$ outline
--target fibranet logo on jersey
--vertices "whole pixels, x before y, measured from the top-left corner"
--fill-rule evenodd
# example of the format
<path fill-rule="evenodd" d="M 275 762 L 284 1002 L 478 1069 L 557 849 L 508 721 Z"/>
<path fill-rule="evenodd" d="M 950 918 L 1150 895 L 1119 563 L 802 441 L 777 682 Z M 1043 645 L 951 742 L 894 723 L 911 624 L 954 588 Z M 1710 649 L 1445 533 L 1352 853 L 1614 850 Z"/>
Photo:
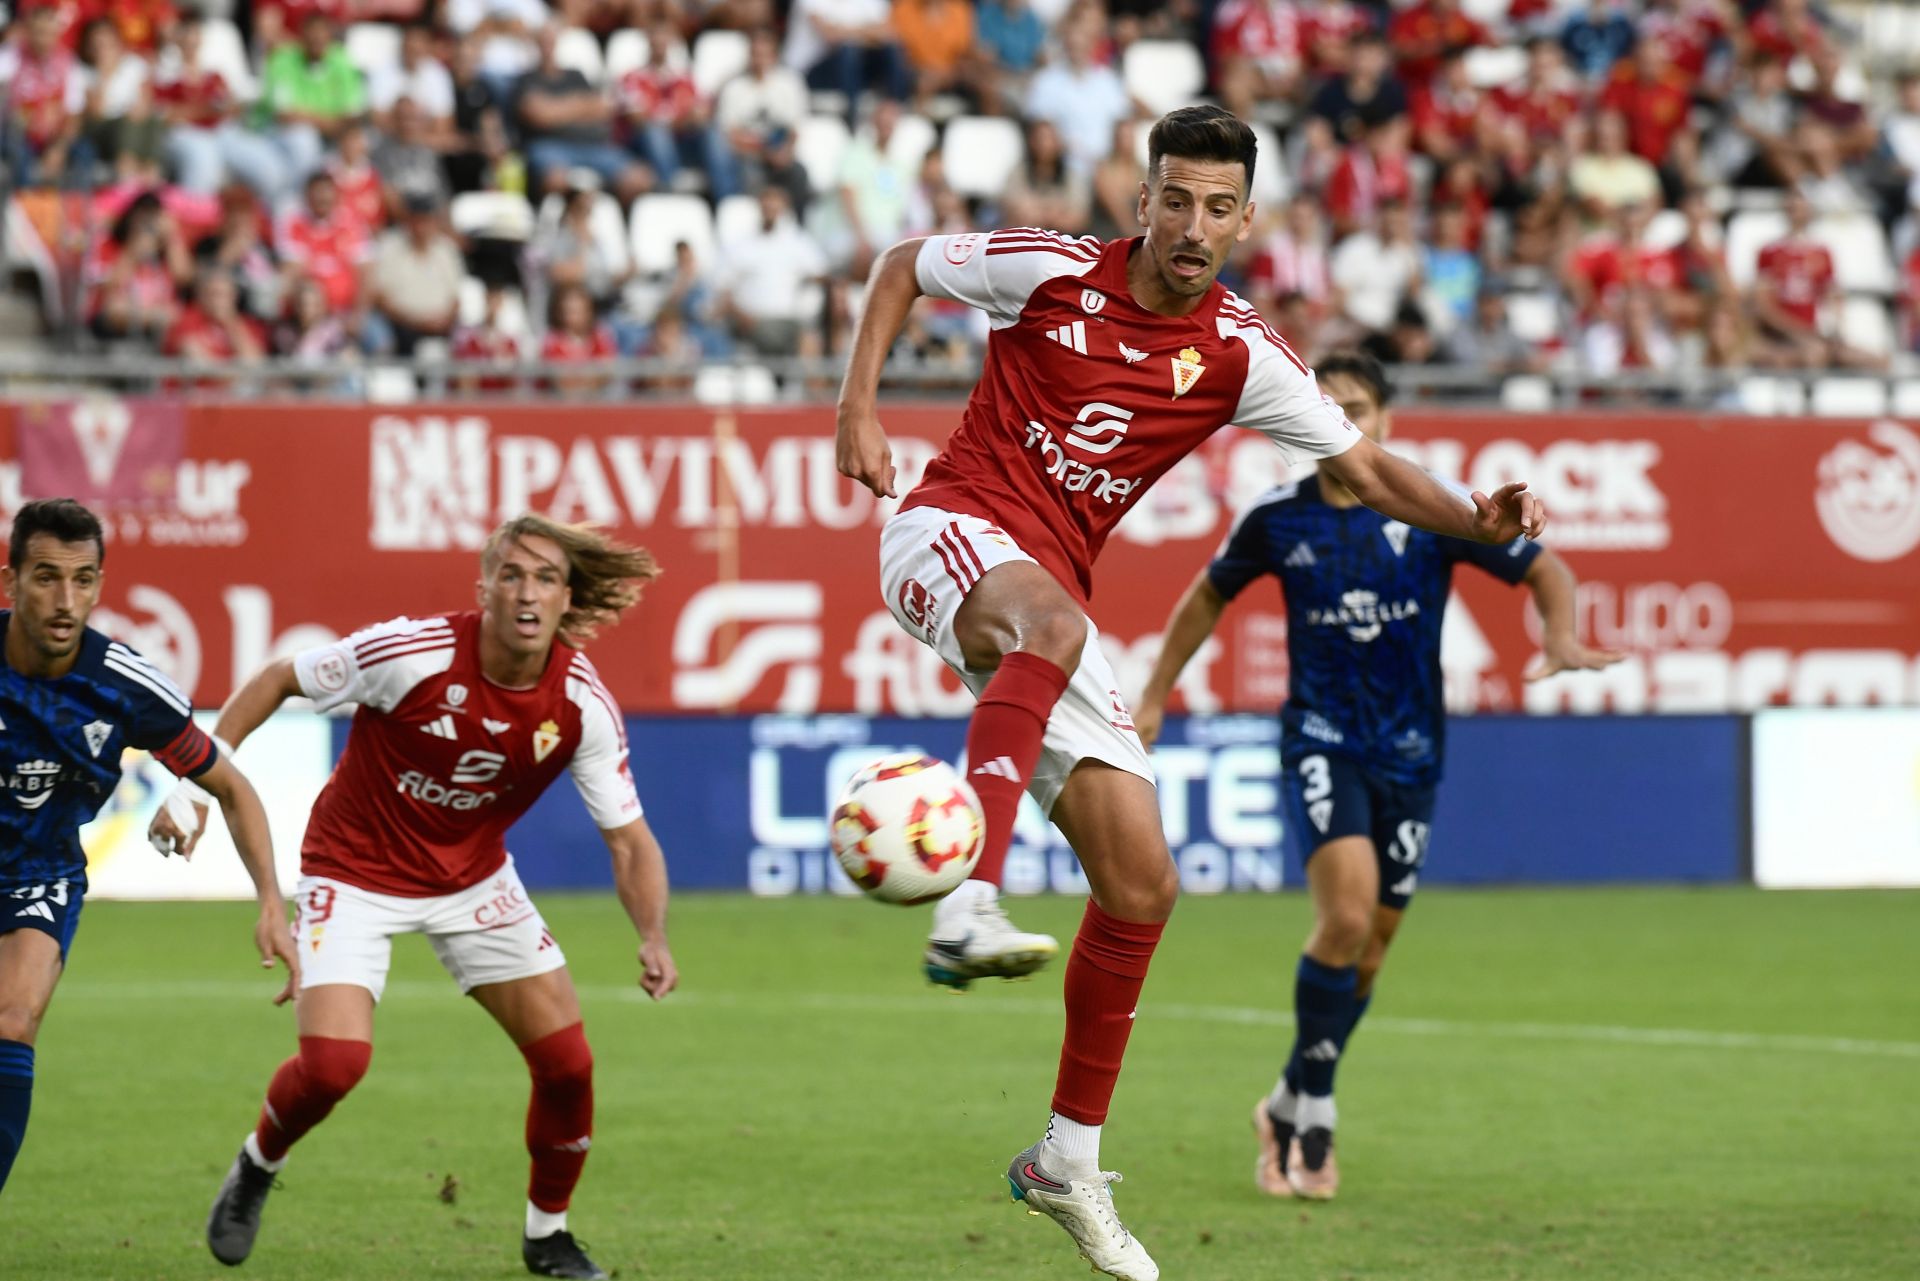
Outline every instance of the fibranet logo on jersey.
<path fill-rule="evenodd" d="M 491 791 L 479 792 L 446 785 L 419 771 L 410 770 L 401 773 L 396 780 L 396 790 L 426 804 L 461 811 L 472 810 L 498 800 L 497 793 Z"/>
<path fill-rule="evenodd" d="M 1067 429 L 1064 447 L 1047 426 L 1030 420 L 1025 435 L 1025 447 L 1039 451 L 1045 473 L 1067 492 L 1092 491 L 1103 503 L 1125 502 L 1142 483 L 1139 477 L 1117 477 L 1110 471 L 1067 456 L 1066 448 L 1097 456 L 1106 456 L 1122 443 L 1134 412 L 1099 401 L 1081 407 L 1073 426 Z"/>

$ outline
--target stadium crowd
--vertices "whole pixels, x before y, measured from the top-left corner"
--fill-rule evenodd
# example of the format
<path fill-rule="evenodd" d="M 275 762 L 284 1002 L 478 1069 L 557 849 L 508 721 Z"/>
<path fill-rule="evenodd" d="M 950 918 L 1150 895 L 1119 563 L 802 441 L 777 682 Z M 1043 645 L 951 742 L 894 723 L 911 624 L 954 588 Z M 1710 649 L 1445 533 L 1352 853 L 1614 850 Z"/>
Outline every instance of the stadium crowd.
<path fill-rule="evenodd" d="M 0 50 L 4 161 L 13 188 L 58 188 L 87 212 L 90 235 L 72 237 L 84 330 L 98 345 L 222 360 L 430 354 L 570 361 L 620 354 L 700 358 L 834 354 L 844 349 L 872 256 L 903 235 L 1029 223 L 1108 237 L 1131 233 L 1147 123 L 1195 90 L 1256 121 L 1263 137 L 1257 226 L 1227 278 L 1308 356 L 1356 340 L 1394 364 L 1468 364 L 1490 371 L 1880 367 L 1920 346 L 1911 300 L 1920 295 L 1920 72 L 1873 84 L 1849 55 L 1854 35 L 1816 0 L 790 0 L 280 0 L 202 12 L 167 0 L 22 0 Z M 922 356 L 965 360 L 986 339 L 975 312 L 924 301 L 909 333 Z M 561 388 L 602 386 L 585 372 Z"/>

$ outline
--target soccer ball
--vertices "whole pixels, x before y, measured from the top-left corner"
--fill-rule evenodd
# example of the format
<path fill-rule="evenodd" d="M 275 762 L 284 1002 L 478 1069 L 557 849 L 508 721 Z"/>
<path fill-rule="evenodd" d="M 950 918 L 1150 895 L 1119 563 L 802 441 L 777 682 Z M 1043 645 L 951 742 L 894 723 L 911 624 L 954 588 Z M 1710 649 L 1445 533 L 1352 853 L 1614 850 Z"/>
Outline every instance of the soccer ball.
<path fill-rule="evenodd" d="M 902 753 L 879 758 L 854 775 L 841 794 L 831 817 L 831 839 L 834 852 L 846 874 L 872 898 L 905 906 L 943 897 L 965 881 L 976 865 L 984 843 L 984 819 L 976 792 L 950 764 L 919 753 Z"/>

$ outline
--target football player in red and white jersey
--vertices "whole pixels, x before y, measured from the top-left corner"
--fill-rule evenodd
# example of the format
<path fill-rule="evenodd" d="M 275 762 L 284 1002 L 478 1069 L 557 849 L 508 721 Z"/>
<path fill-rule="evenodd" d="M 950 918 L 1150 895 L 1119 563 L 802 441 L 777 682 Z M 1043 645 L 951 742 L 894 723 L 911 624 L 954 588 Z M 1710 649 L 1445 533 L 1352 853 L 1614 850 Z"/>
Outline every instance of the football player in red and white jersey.
<path fill-rule="evenodd" d="M 304 839 L 294 935 L 303 966 L 297 1010 L 300 1050 L 274 1074 L 256 1129 L 246 1139 L 210 1213 L 208 1243 L 221 1262 L 238 1265 L 250 1252 L 267 1192 L 293 1144 L 322 1120 L 364 1075 L 371 1057 L 374 1009 L 385 984 L 394 934 L 424 932 L 453 978 L 505 1029 L 526 1059 L 533 1083 L 525 1137 L 532 1160 L 523 1260 L 536 1276 L 604 1277 L 566 1230 L 566 1211 L 590 1145 L 593 1065 L 564 956 L 529 897 L 504 846 L 504 834 L 564 769 L 607 840 L 619 899 L 640 935 L 640 986 L 658 1001 L 678 983 L 664 925 L 668 894 L 665 861 L 635 794 L 620 710 L 578 645 L 638 599 L 640 585 L 658 572 L 647 551 L 615 545 L 597 531 L 526 514 L 496 529 L 482 553 L 478 611 L 392 620 L 263 668 L 227 701 L 216 732 L 236 746 L 288 698 L 304 695 L 322 710 L 358 703 L 345 751 L 315 805 Z M 191 838 L 161 819 L 155 835 Z"/>
<path fill-rule="evenodd" d="M 1494 543 L 1541 531 L 1545 512 L 1520 483 L 1465 503 L 1423 471 L 1371 444 L 1318 389 L 1311 372 L 1272 329 L 1215 279 L 1233 247 L 1251 232 L 1255 137 L 1246 125 L 1217 106 L 1172 111 L 1153 127 L 1137 214 L 1146 236 L 1107 243 L 1031 229 L 930 237 L 898 243 L 877 261 L 838 408 L 839 470 L 883 496 L 895 496 L 895 469 L 875 404 L 880 371 L 916 297 L 927 293 L 983 309 L 993 326 L 984 369 L 956 431 L 881 533 L 883 598 L 901 626 L 934 648 L 978 696 L 965 754 L 988 828 L 976 876 L 938 906 L 926 958 L 929 976 L 946 983 L 1032 971 L 1052 956 L 1054 940 L 1015 931 L 998 904 L 999 883 L 1022 791 L 1034 796 L 1078 854 L 1093 890 L 1066 970 L 1066 1035 L 1046 1137 L 1016 1157 L 1007 1173 L 1017 1198 L 1062 1224 L 1095 1268 L 1129 1281 L 1154 1281 L 1159 1269 L 1116 1216 L 1097 1148 L 1148 965 L 1176 897 L 1178 878 L 1163 835 L 1152 770 L 1088 614 L 1092 564 L 1111 529 L 1158 477 L 1229 422 L 1264 433 L 1292 459 L 1314 459 L 1369 505 L 1399 520 L 1450 535 Z"/>

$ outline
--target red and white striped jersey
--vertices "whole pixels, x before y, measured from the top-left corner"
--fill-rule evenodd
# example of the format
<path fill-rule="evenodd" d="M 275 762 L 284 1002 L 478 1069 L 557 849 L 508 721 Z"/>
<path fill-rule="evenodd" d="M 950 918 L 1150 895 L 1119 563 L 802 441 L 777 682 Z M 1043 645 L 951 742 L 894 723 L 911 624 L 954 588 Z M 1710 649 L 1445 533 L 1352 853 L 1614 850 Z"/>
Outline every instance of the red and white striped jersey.
<path fill-rule="evenodd" d="M 479 664 L 479 613 L 468 612 L 437 617 L 392 619 L 296 656 L 295 671 L 302 691 L 323 711 L 348 703 L 359 704 L 342 756 L 315 804 L 302 845 L 302 874 L 330 876 L 369 891 L 416 898 L 459 892 L 495 873 L 505 861 L 504 834 L 565 768 L 601 829 L 621 827 L 641 816 L 619 709 L 583 652 L 556 641 L 539 683 L 523 691 L 501 687 L 486 679 Z"/>
<path fill-rule="evenodd" d="M 957 428 L 902 507 L 929 506 L 992 520 L 1085 606 L 1091 595 L 1091 567 L 1112 528 L 1152 483 L 1222 426 L 1231 423 L 1265 433 L 1292 460 L 1339 455 L 1362 437 L 1321 392 L 1310 370 L 1250 306 L 1217 283 L 1187 317 L 1163 317 L 1136 304 L 1127 285 L 1127 264 L 1140 239 L 1103 242 L 1029 228 L 928 237 L 917 255 L 917 276 L 922 292 L 985 310 L 992 328 L 984 368 Z"/>

